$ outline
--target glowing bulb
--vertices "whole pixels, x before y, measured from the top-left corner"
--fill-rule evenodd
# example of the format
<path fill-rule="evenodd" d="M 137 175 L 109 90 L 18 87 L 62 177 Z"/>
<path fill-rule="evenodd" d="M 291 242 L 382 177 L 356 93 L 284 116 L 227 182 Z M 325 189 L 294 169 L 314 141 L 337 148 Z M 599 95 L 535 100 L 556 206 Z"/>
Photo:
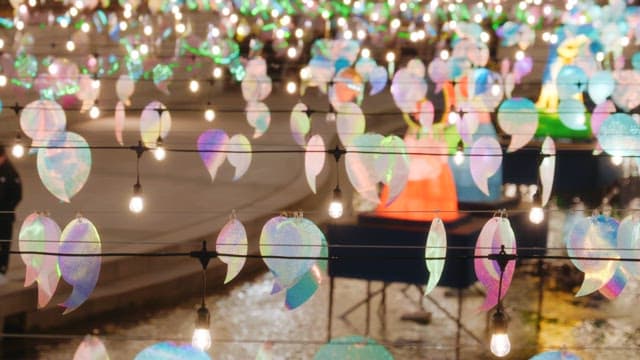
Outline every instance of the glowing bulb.
<path fill-rule="evenodd" d="M 497 6 L 496 4 L 495 11 L 497 14 L 501 14 L 503 10 L 503 9 L 502 5 L 498 4 Z"/>
<path fill-rule="evenodd" d="M 518 61 L 520 61 L 524 59 L 525 55 L 523 51 L 520 50 L 515 53 L 515 59 Z"/>
<path fill-rule="evenodd" d="M 498 334 L 493 334 L 491 338 L 490 345 L 491 352 L 498 357 L 504 357 L 510 352 L 511 346 L 508 334 L 504 333 L 500 333 Z"/>
<path fill-rule="evenodd" d="M 35 7 L 37 5 L 37 1 L 35 0 L 28 0 L 28 5 L 31 7 Z"/>
<path fill-rule="evenodd" d="M 198 81 L 194 79 L 192 79 L 189 84 L 189 90 L 193 93 L 197 93 L 199 90 L 200 86 Z"/>
<path fill-rule="evenodd" d="M 386 61 L 390 63 L 395 61 L 396 55 L 395 57 L 395 53 L 390 51 L 390 52 L 387 53 L 385 59 L 386 57 Z"/>
<path fill-rule="evenodd" d="M 630 43 L 630 38 L 628 36 L 624 36 L 620 39 L 620 43 L 622 47 L 627 47 Z"/>
<path fill-rule="evenodd" d="M 300 28 L 297 28 L 294 33 L 294 34 L 297 39 L 301 39 L 304 35 L 304 30 Z"/>
<path fill-rule="evenodd" d="M 460 122 L 460 116 L 457 112 L 453 111 L 450 111 L 448 115 L 448 121 L 450 125 L 455 125 L 459 120 Z"/>
<path fill-rule="evenodd" d="M 339 27 L 343 27 L 347 25 L 347 22 L 345 18 L 344 17 L 340 17 L 339 19 L 338 17 L 337 24 Z"/>
<path fill-rule="evenodd" d="M 176 12 L 174 15 L 174 19 L 177 21 L 181 21 L 183 18 L 183 14 L 180 12 Z"/>
<path fill-rule="evenodd" d="M 5 43 L 4 39 L 0 38 L 0 49 L 3 49 L 5 44 Z"/>
<path fill-rule="evenodd" d="M 295 82 L 293 81 L 289 81 L 286 86 L 286 90 L 289 94 L 293 94 L 296 92 L 297 88 L 297 86 Z"/>
<path fill-rule="evenodd" d="M 400 3 L 399 7 L 400 11 L 404 12 L 405 11 L 406 11 L 408 6 L 407 4 L 403 2 L 404 3 Z"/>
<path fill-rule="evenodd" d="M 451 20 L 448 24 L 450 29 L 453 30 L 457 28 L 457 22 L 455 20 Z"/>
<path fill-rule="evenodd" d="M 129 204 L 129 210 L 134 213 L 139 213 L 143 211 L 144 207 L 144 203 L 143 199 L 141 195 L 134 192 L 134 194 L 131 198 Z"/>
<path fill-rule="evenodd" d="M 153 31 L 153 29 L 151 25 L 145 25 L 143 31 L 146 36 L 148 36 L 152 35 Z"/>
<path fill-rule="evenodd" d="M 132 15 L 132 13 L 130 9 L 131 8 L 125 8 L 125 10 L 123 12 L 123 17 L 126 19 L 130 19 Z"/>
<path fill-rule="evenodd" d="M 457 150 L 454 156 L 454 163 L 459 166 L 463 164 L 464 162 L 464 152 L 461 150 Z"/>
<path fill-rule="evenodd" d="M 67 51 L 72 52 L 74 51 L 76 47 L 74 42 L 72 40 L 68 40 L 66 43 L 66 47 Z"/>
<path fill-rule="evenodd" d="M 307 67 L 302 67 L 304 68 L 300 69 L 300 78 L 303 80 L 307 80 L 311 79 L 311 72 L 309 68 Z"/>
<path fill-rule="evenodd" d="M 367 35 L 366 31 L 359 29 L 358 31 L 357 29 L 356 35 L 359 40 L 363 40 L 365 39 Z"/>
<path fill-rule="evenodd" d="M 88 22 L 84 22 L 81 26 L 81 30 L 82 32 L 87 33 L 89 32 L 91 28 L 89 23 Z"/>
<path fill-rule="evenodd" d="M 204 117 L 207 122 L 213 122 L 215 119 L 215 115 L 216 117 L 215 111 L 212 109 L 206 109 L 204 113 Z"/>
<path fill-rule="evenodd" d="M 178 23 L 175 27 L 176 32 L 180 34 L 184 33 L 186 31 L 186 27 L 185 24 L 181 23 Z"/>
<path fill-rule="evenodd" d="M 71 7 L 69 10 L 69 14 L 73 17 L 77 16 L 78 14 L 78 9 L 75 7 Z"/>
<path fill-rule="evenodd" d="M 297 55 L 297 49 L 294 47 L 289 47 L 287 50 L 287 55 L 290 59 L 294 59 Z"/>
<path fill-rule="evenodd" d="M 400 27 L 401 23 L 401 21 L 397 18 L 395 18 L 391 21 L 390 26 L 394 31 Z"/>
<path fill-rule="evenodd" d="M 100 110 L 95 104 L 90 108 L 89 113 L 90 118 L 95 119 L 97 119 L 100 115 Z"/>
<path fill-rule="evenodd" d="M 140 55 L 139 51 L 135 49 L 131 51 L 130 54 L 131 59 L 135 60 L 139 59 Z"/>
<path fill-rule="evenodd" d="M 481 23 L 482 21 L 482 15 L 478 13 L 476 14 L 475 14 L 473 18 L 476 23 Z"/>
<path fill-rule="evenodd" d="M 143 55 L 147 55 L 149 51 L 149 48 L 147 44 L 141 44 L 139 48 L 139 52 Z"/>
<path fill-rule="evenodd" d="M 122 30 L 123 32 L 127 30 L 128 26 L 127 22 L 125 21 L 120 21 L 118 26 L 121 32 Z"/>
<path fill-rule="evenodd" d="M 602 52 L 597 52 L 596 55 L 596 59 L 599 63 L 600 62 L 604 61 L 605 58 L 605 54 Z"/>
<path fill-rule="evenodd" d="M 344 39 L 349 40 L 351 40 L 353 38 L 353 34 L 351 30 L 346 30 L 343 34 Z"/>
<path fill-rule="evenodd" d="M 6 86 L 8 81 L 6 76 L 1 74 L 0 75 L 0 87 L 4 87 Z"/>
<path fill-rule="evenodd" d="M 490 35 L 486 32 L 482 31 L 480 35 L 480 40 L 484 43 L 488 43 L 490 39 Z"/>
<path fill-rule="evenodd" d="M 211 345 L 211 336 L 210 331 L 211 330 L 207 329 L 195 328 L 192 339 L 192 346 L 201 350 L 205 351 L 209 349 Z"/>
<path fill-rule="evenodd" d="M 22 158 L 25 152 L 24 146 L 23 146 L 19 140 L 18 139 L 14 145 L 13 144 L 12 151 L 12 155 L 16 158 Z"/>
<path fill-rule="evenodd" d="M 366 58 L 370 58 L 371 54 L 369 49 L 367 48 L 363 48 L 361 51 L 361 57 Z"/>
<path fill-rule="evenodd" d="M 218 67 L 215 67 L 213 70 L 212 74 L 215 79 L 217 79 L 221 78 L 223 73 L 222 74 L 222 69 Z"/>
<path fill-rule="evenodd" d="M 343 214 L 343 208 L 341 190 L 337 187 L 336 187 L 333 192 L 333 198 L 330 204 L 328 209 L 328 213 L 331 218 L 336 219 L 340 218 Z"/>
<path fill-rule="evenodd" d="M 153 150 L 154 158 L 158 161 L 163 161 L 166 157 L 166 151 L 163 145 L 162 144 L 158 144 L 154 151 Z"/>
<path fill-rule="evenodd" d="M 497 96 L 501 93 L 500 92 L 501 89 L 499 84 L 493 84 L 491 87 L 491 93 L 493 96 Z"/>
<path fill-rule="evenodd" d="M 15 28 L 20 31 L 24 29 L 25 25 L 23 21 L 21 20 L 17 20 L 15 23 Z"/>
<path fill-rule="evenodd" d="M 429 13 L 425 13 L 424 15 L 423 13 L 422 20 L 425 24 L 426 23 L 430 22 L 431 19 L 431 15 Z"/>
<path fill-rule="evenodd" d="M 280 39 L 284 39 L 285 35 L 285 31 L 282 29 L 277 29 L 275 33 L 276 37 L 276 38 Z"/>
<path fill-rule="evenodd" d="M 450 55 L 448 50 L 444 49 L 440 52 L 440 58 L 445 61 L 448 59 Z"/>
<path fill-rule="evenodd" d="M 211 50 L 212 54 L 216 56 L 220 54 L 221 53 L 221 49 L 220 46 L 216 45 L 215 45 L 211 47 Z"/>
<path fill-rule="evenodd" d="M 69 20 L 68 20 L 65 18 L 59 20 L 59 23 L 62 28 L 67 28 L 69 24 Z"/>
<path fill-rule="evenodd" d="M 556 34 L 551 34 L 550 38 L 549 39 L 550 43 L 552 44 L 556 44 L 558 40 L 558 35 Z"/>
<path fill-rule="evenodd" d="M 543 8 L 543 13 L 545 16 L 549 16 L 551 14 L 552 10 L 551 6 L 549 5 L 545 5 Z"/>
<path fill-rule="evenodd" d="M 551 34 L 548 32 L 543 32 L 542 36 L 542 40 L 545 42 L 549 42 Z"/>
<path fill-rule="evenodd" d="M 99 89 L 101 85 L 101 81 L 99 79 L 96 79 L 92 80 L 91 86 L 92 88 L 97 90 L 98 89 Z"/>
<path fill-rule="evenodd" d="M 610 158 L 612 164 L 616 166 L 620 166 L 623 162 L 623 157 L 621 156 L 612 156 L 611 159 Z"/>
<path fill-rule="evenodd" d="M 530 209 L 529 215 L 529 219 L 531 223 L 536 224 L 540 224 L 544 219 L 544 212 L 542 208 L 538 206 L 535 206 Z"/>
<path fill-rule="evenodd" d="M 49 65 L 47 69 L 50 74 L 55 76 L 56 75 L 58 74 L 59 68 L 57 64 L 55 63 L 53 63 Z"/>

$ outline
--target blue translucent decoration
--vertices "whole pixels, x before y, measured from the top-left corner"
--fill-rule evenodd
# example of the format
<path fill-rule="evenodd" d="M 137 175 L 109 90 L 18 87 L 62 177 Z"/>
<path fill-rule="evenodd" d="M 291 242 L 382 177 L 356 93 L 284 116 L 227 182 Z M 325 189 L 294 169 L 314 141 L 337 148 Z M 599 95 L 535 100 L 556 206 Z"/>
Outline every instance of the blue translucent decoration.
<path fill-rule="evenodd" d="M 331 340 L 330 342 L 322 346 L 316 354 L 314 360 L 332 360 L 336 359 L 355 360 L 392 360 L 394 356 L 383 346 L 372 339 L 368 339 L 358 336 L 348 336 Z"/>
<path fill-rule="evenodd" d="M 182 359 L 187 360 L 211 360 L 208 354 L 189 345 L 183 344 L 185 345 L 178 344 L 171 342 L 160 342 L 144 349 L 144 350 L 137 354 L 134 360 L 177 360 Z"/>

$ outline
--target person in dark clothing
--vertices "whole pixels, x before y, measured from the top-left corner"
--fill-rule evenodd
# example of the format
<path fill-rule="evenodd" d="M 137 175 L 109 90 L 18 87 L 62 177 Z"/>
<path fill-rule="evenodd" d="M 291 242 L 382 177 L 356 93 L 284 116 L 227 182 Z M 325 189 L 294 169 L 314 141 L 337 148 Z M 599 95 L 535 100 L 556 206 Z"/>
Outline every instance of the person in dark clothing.
<path fill-rule="evenodd" d="M 0 284 L 7 282 L 5 275 L 7 271 L 9 262 L 9 256 L 11 245 L 13 224 L 15 220 L 15 209 L 22 198 L 22 187 L 19 175 L 9 160 L 6 153 L 4 145 L 0 143 Z"/>

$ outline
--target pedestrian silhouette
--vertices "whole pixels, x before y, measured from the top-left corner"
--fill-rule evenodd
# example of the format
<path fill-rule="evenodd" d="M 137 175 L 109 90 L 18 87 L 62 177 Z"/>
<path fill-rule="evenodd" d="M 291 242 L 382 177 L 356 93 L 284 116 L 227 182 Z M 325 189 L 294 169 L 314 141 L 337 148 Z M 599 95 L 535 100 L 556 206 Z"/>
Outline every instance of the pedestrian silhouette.
<path fill-rule="evenodd" d="M 13 224 L 15 220 L 15 209 L 22 198 L 22 190 L 21 181 L 18 173 L 9 160 L 6 153 L 4 145 L 0 143 L 0 285 L 7 283 L 6 273 L 8 268 L 12 237 Z"/>

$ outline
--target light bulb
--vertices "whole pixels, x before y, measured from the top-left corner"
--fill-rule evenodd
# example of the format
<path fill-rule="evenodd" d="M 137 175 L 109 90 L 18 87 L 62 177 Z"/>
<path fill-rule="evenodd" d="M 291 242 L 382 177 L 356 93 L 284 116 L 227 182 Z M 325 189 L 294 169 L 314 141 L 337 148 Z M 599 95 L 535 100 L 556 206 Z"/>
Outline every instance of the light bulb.
<path fill-rule="evenodd" d="M 203 351 L 208 350 L 211 346 L 211 336 L 210 331 L 211 330 L 207 329 L 195 328 L 192 339 L 192 346 Z"/>
<path fill-rule="evenodd" d="M 363 48 L 361 51 L 361 57 L 364 58 L 370 58 L 371 54 L 370 50 L 367 48 Z"/>
<path fill-rule="evenodd" d="M 153 31 L 153 27 L 150 25 L 145 25 L 143 31 L 146 36 L 148 36 L 152 35 Z"/>
<path fill-rule="evenodd" d="M 494 355 L 498 357 L 503 357 L 510 353 L 511 346 L 508 334 L 504 333 L 498 333 L 492 335 L 490 343 L 490 347 L 491 351 Z"/>
<path fill-rule="evenodd" d="M 448 123 L 451 125 L 455 125 L 459 120 L 460 122 L 460 116 L 457 112 L 453 111 L 450 111 L 448 115 Z"/>
<path fill-rule="evenodd" d="M 4 39 L 0 38 L 0 49 L 3 49 L 5 44 L 5 43 Z"/>
<path fill-rule="evenodd" d="M 391 51 L 387 53 L 385 59 L 386 57 L 386 61 L 390 63 L 395 61 L 396 55 L 395 57 L 395 53 L 391 52 Z"/>
<path fill-rule="evenodd" d="M 184 33 L 186 31 L 186 27 L 185 24 L 181 23 L 178 23 L 175 27 L 176 32 L 180 34 Z"/>
<path fill-rule="evenodd" d="M 217 79 L 221 78 L 223 73 L 222 74 L 222 69 L 218 67 L 215 67 L 213 70 L 212 74 L 215 79 Z"/>
<path fill-rule="evenodd" d="M 518 61 L 520 61 L 524 59 L 525 55 L 523 51 L 522 50 L 518 50 L 515 54 L 515 59 Z"/>
<path fill-rule="evenodd" d="M 25 25 L 23 21 L 22 20 L 18 20 L 16 21 L 15 22 L 15 26 L 16 30 L 21 31 L 24 29 Z"/>
<path fill-rule="evenodd" d="M 330 204 L 328 209 L 328 213 L 331 218 L 336 219 L 340 218 L 343 214 L 343 207 L 341 191 L 339 187 L 336 187 L 333 192 L 333 198 Z"/>
<path fill-rule="evenodd" d="M 134 186 L 133 191 L 133 195 L 130 200 L 129 205 L 129 210 L 134 213 L 139 213 L 143 211 L 144 207 L 144 203 L 142 195 L 142 190 L 141 186 L 138 181 Z"/>
<path fill-rule="evenodd" d="M 92 88 L 96 90 L 100 88 L 101 84 L 101 83 L 99 79 L 94 79 L 91 84 Z"/>
<path fill-rule="evenodd" d="M 463 164 L 464 162 L 464 152 L 461 150 L 457 150 L 454 156 L 454 163 L 459 166 Z"/>
<path fill-rule="evenodd" d="M 287 51 L 287 55 L 290 59 L 294 59 L 297 55 L 297 49 L 294 47 L 289 47 Z"/>
<path fill-rule="evenodd" d="M 23 146 L 19 140 L 13 145 L 12 150 L 12 155 L 16 158 L 22 158 L 25 152 L 24 146 Z"/>
<path fill-rule="evenodd" d="M 68 40 L 66 43 L 66 47 L 67 51 L 72 52 L 75 50 L 75 44 L 72 40 Z"/>
<path fill-rule="evenodd" d="M 6 76 L 4 75 L 0 75 L 0 87 L 5 87 L 8 81 Z"/>
<path fill-rule="evenodd" d="M 293 81 L 289 81 L 286 86 L 286 90 L 289 94 L 293 94 L 296 92 L 297 88 L 297 86 L 295 82 Z"/>
<path fill-rule="evenodd" d="M 189 90 L 193 93 L 197 93 L 199 90 L 200 86 L 198 81 L 194 79 L 192 79 L 189 84 Z"/>
<path fill-rule="evenodd" d="M 440 52 L 440 58 L 445 61 L 448 59 L 450 55 L 448 50 L 444 49 Z"/>
<path fill-rule="evenodd" d="M 628 36 L 624 36 L 620 39 L 620 43 L 622 47 L 627 47 L 630 43 L 630 38 Z"/>
<path fill-rule="evenodd" d="M 139 59 L 140 55 L 139 51 L 135 49 L 133 49 L 130 53 L 130 55 L 131 59 L 135 60 Z"/>
<path fill-rule="evenodd" d="M 497 96 L 501 93 L 500 92 L 501 89 L 499 84 L 493 84 L 491 87 L 491 93 L 493 96 Z"/>
<path fill-rule="evenodd" d="M 119 26 L 120 31 L 124 31 L 123 32 L 127 30 L 128 26 L 127 22 L 125 21 L 120 21 L 118 26 Z"/>
<path fill-rule="evenodd" d="M 540 224 L 544 219 L 544 212 L 542 208 L 538 206 L 535 206 L 530 209 L 529 215 L 529 219 L 531 223 L 536 224 Z"/>
<path fill-rule="evenodd" d="M 215 120 L 215 111 L 212 109 L 206 109 L 204 113 L 204 117 L 207 122 L 211 122 Z"/>
<path fill-rule="evenodd" d="M 623 163 L 623 159 L 624 160 L 622 156 L 612 156 L 611 159 L 610 158 L 612 164 L 616 166 L 619 166 Z"/>
<path fill-rule="evenodd" d="M 488 43 L 490 39 L 490 35 L 486 32 L 482 31 L 480 35 L 480 40 L 484 43 Z"/>
<path fill-rule="evenodd" d="M 147 44 L 141 44 L 139 48 L 139 52 L 143 55 L 147 55 L 149 51 L 149 48 Z"/>
<path fill-rule="evenodd" d="M 95 104 L 90 108 L 89 112 L 89 116 L 93 119 L 97 119 L 100 115 L 100 110 Z"/>
<path fill-rule="evenodd" d="M 88 22 L 84 22 L 81 26 L 81 30 L 82 32 L 87 33 L 90 31 L 91 27 L 89 23 Z"/>
<path fill-rule="evenodd" d="M 159 137 L 156 142 L 156 146 L 154 150 L 153 149 L 154 158 L 158 161 L 163 161 L 166 157 L 166 150 L 163 144 L 162 139 L 163 138 Z"/>
<path fill-rule="evenodd" d="M 297 28 L 294 32 L 294 34 L 297 39 L 301 39 L 304 35 L 304 30 L 300 28 Z"/>

